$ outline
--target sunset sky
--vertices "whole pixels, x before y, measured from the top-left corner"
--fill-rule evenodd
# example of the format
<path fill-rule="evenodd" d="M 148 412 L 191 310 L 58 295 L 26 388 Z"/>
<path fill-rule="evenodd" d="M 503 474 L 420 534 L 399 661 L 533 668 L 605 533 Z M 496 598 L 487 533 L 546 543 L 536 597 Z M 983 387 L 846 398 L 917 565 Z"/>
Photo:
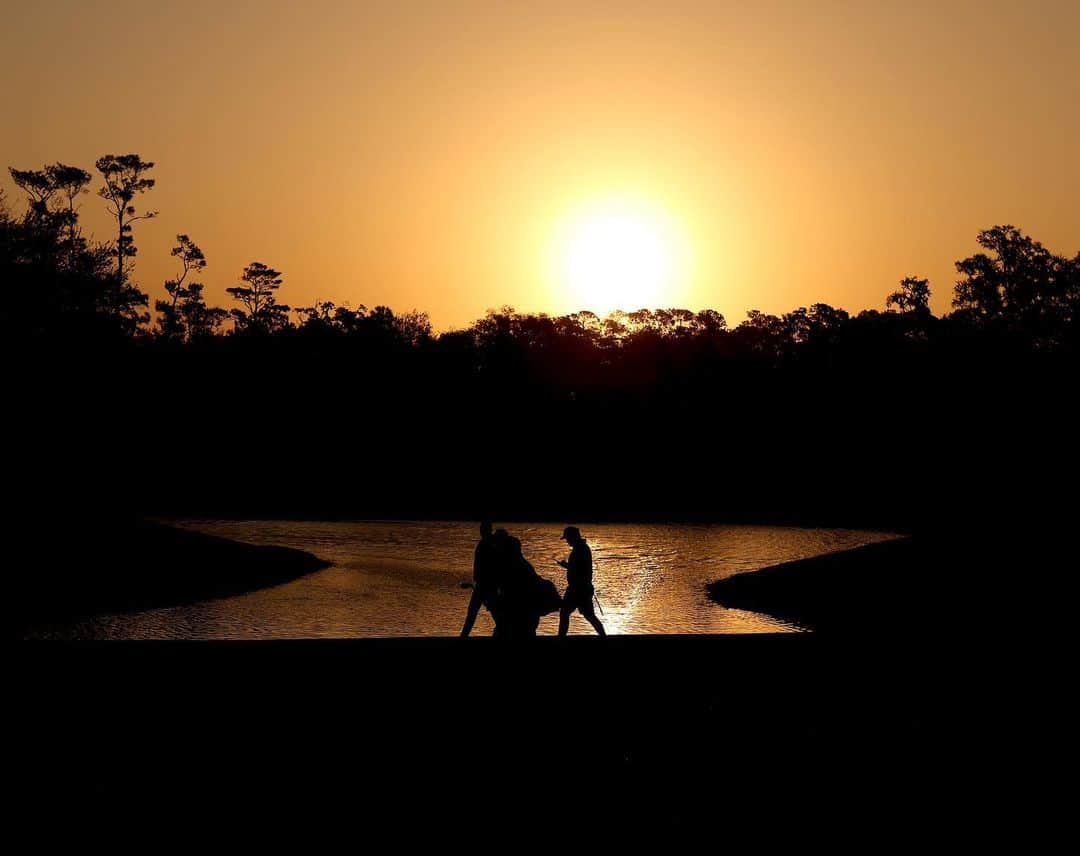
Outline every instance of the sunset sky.
<path fill-rule="evenodd" d="M 1080 5 L 1076 0 L 949 2 L 726 2 L 557 0 L 535 3 L 404 0 L 358 2 L 19 0 L 5 4 L 0 40 L 0 155 L 3 167 L 37 168 L 57 160 L 91 169 L 100 154 L 136 152 L 156 164 L 157 187 L 138 202 L 161 216 L 135 226 L 137 281 L 155 298 L 174 269 L 169 250 L 178 231 L 187 233 L 205 250 L 207 297 L 223 306 L 244 265 L 258 259 L 285 273 L 280 299 L 295 306 L 318 299 L 428 311 L 439 330 L 466 324 L 497 305 L 555 313 L 620 304 L 718 309 L 736 324 L 750 307 L 777 313 L 821 300 L 850 310 L 877 307 L 905 274 L 930 277 L 935 311 L 947 311 L 956 259 L 974 252 L 976 231 L 1001 222 L 1016 224 L 1058 253 L 1080 250 Z M 83 201 L 84 228 L 102 240 L 111 237 L 103 202 L 90 194 Z M 1 184 L 12 202 L 20 197 L 5 173 Z"/>

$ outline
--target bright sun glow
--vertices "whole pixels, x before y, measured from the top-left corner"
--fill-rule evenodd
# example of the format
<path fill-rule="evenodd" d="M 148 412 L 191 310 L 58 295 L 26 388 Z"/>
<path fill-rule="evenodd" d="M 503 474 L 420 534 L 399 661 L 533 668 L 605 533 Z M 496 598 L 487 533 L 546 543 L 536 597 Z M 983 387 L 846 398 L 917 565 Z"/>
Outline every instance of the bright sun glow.
<path fill-rule="evenodd" d="M 671 293 L 682 273 L 682 260 L 675 232 L 660 212 L 649 210 L 646 206 L 620 201 L 581 210 L 567 219 L 560 231 L 558 256 L 559 278 L 568 290 L 572 306 L 604 314 L 614 309 L 635 310 L 669 305 L 674 297 Z"/>

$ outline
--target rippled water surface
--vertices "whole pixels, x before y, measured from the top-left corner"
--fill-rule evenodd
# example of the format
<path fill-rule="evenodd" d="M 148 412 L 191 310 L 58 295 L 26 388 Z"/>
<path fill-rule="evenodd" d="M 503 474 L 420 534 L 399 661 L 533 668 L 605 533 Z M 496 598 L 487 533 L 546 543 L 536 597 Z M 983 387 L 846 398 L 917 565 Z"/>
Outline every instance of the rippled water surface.
<path fill-rule="evenodd" d="M 255 544 L 275 544 L 307 550 L 334 565 L 288 583 L 224 599 L 120 615 L 104 615 L 57 631 L 59 635 L 94 638 L 293 638 L 456 635 L 460 630 L 469 596 L 458 583 L 471 579 L 472 554 L 477 536 L 477 524 L 454 522 L 384 522 L 208 521 L 171 521 L 179 526 Z M 850 530 L 728 525 L 693 526 L 681 525 L 599 524 L 581 527 L 593 549 L 595 586 L 608 633 L 730 633 L 795 631 L 799 628 L 764 615 L 724 608 L 707 599 L 705 585 L 713 580 L 750 570 L 891 538 L 890 534 Z M 564 571 L 553 562 L 568 555 L 559 524 L 501 524 L 522 540 L 524 554 L 540 573 L 565 588 Z M 489 635 L 493 625 L 483 609 L 473 634 Z M 558 615 L 542 618 L 539 633 L 555 634 Z M 570 633 L 593 632 L 575 612 Z"/>

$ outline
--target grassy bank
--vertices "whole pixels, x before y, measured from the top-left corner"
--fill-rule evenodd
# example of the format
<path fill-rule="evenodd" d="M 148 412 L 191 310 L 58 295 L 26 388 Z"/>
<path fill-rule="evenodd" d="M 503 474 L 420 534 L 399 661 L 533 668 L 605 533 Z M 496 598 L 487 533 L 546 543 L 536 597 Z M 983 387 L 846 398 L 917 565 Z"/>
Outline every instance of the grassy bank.
<path fill-rule="evenodd" d="M 284 547 L 252 545 L 139 520 L 99 520 L 58 525 L 58 531 L 36 535 L 38 556 L 24 568 L 18 586 L 22 607 L 17 611 L 23 628 L 42 622 L 75 618 L 95 613 L 137 610 L 229 596 L 284 582 L 328 566 L 326 562 L 309 553 Z"/>
<path fill-rule="evenodd" d="M 906 576 L 925 567 L 929 559 L 924 543 L 916 539 L 906 538 L 866 545 L 855 549 L 781 564 L 719 580 L 708 586 L 710 597 L 724 606 L 769 614 L 818 631 L 859 631 L 873 628 L 892 627 L 923 600 L 904 595 L 911 585 Z"/>

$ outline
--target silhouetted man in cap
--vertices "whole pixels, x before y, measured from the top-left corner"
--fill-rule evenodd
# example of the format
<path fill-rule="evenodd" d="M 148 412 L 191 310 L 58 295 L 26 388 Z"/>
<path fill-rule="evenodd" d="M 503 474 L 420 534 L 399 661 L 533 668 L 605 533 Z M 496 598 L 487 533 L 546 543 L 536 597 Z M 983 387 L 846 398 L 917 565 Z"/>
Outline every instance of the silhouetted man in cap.
<path fill-rule="evenodd" d="M 568 560 L 557 562 L 567 570 L 567 588 L 563 596 L 563 602 L 560 612 L 559 636 L 565 636 L 568 630 L 570 616 L 575 609 L 590 623 L 599 635 L 606 636 L 605 629 L 593 610 L 593 600 L 594 590 L 592 582 L 593 567 L 591 550 L 577 527 L 567 526 L 564 530 L 562 537 L 572 547 Z"/>

